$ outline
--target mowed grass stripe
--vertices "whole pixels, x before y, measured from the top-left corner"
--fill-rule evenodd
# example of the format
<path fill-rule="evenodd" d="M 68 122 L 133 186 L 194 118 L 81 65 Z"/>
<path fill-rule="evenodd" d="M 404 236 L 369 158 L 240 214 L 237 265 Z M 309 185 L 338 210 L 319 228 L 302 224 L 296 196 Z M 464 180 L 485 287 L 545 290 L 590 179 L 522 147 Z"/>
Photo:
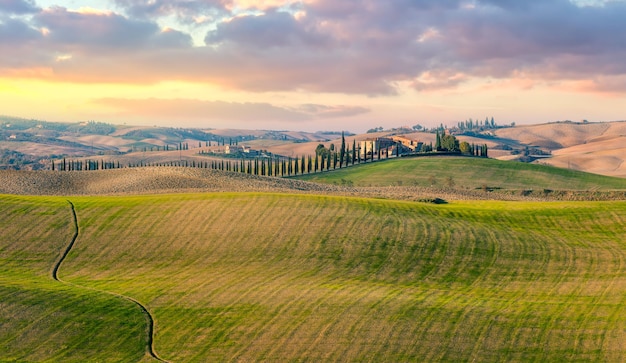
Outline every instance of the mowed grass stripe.
<path fill-rule="evenodd" d="M 440 359 L 464 362 L 472 357 L 485 361 L 550 361 L 567 359 L 600 360 L 625 354 L 620 338 L 626 318 L 618 304 L 623 303 L 625 236 L 626 203 L 549 203 L 461 202 L 437 206 L 409 202 L 301 195 L 217 193 L 213 194 L 80 198 L 74 201 L 82 217 L 91 222 L 81 230 L 85 238 L 84 253 L 72 254 L 64 264 L 64 278 L 146 301 L 159 326 L 155 349 L 172 361 L 272 360 L 277 361 L 350 360 L 419 361 Z"/>

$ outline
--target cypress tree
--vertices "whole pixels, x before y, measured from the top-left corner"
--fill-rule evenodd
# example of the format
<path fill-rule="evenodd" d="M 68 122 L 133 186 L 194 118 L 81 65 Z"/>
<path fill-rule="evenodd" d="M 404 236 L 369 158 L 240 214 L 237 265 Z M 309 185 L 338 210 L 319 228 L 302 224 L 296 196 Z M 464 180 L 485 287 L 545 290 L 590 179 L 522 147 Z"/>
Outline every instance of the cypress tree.
<path fill-rule="evenodd" d="M 353 139 L 352 154 L 352 165 L 354 165 L 357 157 L 356 152 L 356 141 L 357 140 Z"/>
<path fill-rule="evenodd" d="M 342 168 L 342 165 L 345 159 L 346 148 L 345 141 L 344 133 L 342 130 L 341 137 L 340 158 L 339 163 L 339 167 Z"/>
<path fill-rule="evenodd" d="M 317 152 L 315 155 L 314 162 L 314 171 L 316 174 L 318 170 L 319 160 Z"/>
<path fill-rule="evenodd" d="M 366 140 L 363 144 L 364 148 L 364 162 L 366 163 L 368 159 L 367 153 L 368 154 L 367 146 L 367 142 Z"/>

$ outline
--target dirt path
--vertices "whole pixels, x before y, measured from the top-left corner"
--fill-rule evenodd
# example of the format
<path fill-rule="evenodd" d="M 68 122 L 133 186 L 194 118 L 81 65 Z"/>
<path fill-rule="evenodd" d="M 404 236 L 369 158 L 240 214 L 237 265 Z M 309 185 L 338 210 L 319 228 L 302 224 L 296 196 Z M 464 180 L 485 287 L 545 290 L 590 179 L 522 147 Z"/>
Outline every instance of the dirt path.
<path fill-rule="evenodd" d="M 70 285 L 116 296 L 136 304 L 142 311 L 146 319 L 147 324 L 146 335 L 146 351 L 151 357 L 161 362 L 167 362 L 167 361 L 159 357 L 154 348 L 154 319 L 151 314 L 145 306 L 135 299 L 124 295 L 77 285 L 61 280 L 58 276 L 58 272 L 62 264 L 72 249 L 79 235 L 79 228 L 77 216 L 74 204 L 68 200 L 69 205 L 70 204 L 73 221 L 74 233 L 70 242 L 53 267 L 52 272 L 52 278 L 59 282 Z"/>
<path fill-rule="evenodd" d="M 79 231 L 77 217 L 74 206 L 72 202 L 68 200 L 68 202 L 70 205 L 73 218 L 73 222 L 74 232 L 73 236 L 69 244 L 59 258 L 59 259 L 55 264 L 52 271 L 52 278 L 57 281 L 62 282 L 58 277 L 58 271 L 61 265 L 66 258 L 73 247 L 77 239 Z"/>

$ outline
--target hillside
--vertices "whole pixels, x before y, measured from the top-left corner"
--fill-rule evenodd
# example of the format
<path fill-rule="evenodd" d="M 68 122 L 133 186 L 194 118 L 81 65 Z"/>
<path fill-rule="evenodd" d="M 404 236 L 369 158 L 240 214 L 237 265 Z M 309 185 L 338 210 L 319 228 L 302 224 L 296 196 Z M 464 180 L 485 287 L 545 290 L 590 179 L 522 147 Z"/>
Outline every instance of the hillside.
<path fill-rule="evenodd" d="M 412 186 L 395 186 L 361 187 L 323 183 L 313 183 L 290 178 L 265 177 L 225 171 L 183 167 L 139 167 L 91 171 L 73 171 L 69 172 L 47 171 L 0 171 L 0 194 L 25 195 L 55 195 L 66 196 L 89 195 L 126 195 L 199 192 L 250 192 L 301 193 L 369 197 L 390 199 L 435 201 L 439 199 L 444 201 L 453 200 L 527 200 L 546 199 L 545 195 L 506 195 L 456 189 L 447 189 Z M 594 199 L 616 198 L 612 195 L 599 197 L 594 195 Z M 581 199 L 590 199 L 583 195 Z"/>
<path fill-rule="evenodd" d="M 626 166 L 624 162 L 626 158 L 626 121 L 620 122 L 594 123 L 576 123 L 566 122 L 524 126 L 518 126 L 514 128 L 499 129 L 495 134 L 499 137 L 515 140 L 527 145 L 537 146 L 551 152 L 554 157 L 537 161 L 549 165 L 599 174 L 626 178 Z"/>
<path fill-rule="evenodd" d="M 430 187 L 441 187 L 459 189 L 482 189 L 486 188 L 508 190 L 571 190 L 586 191 L 609 190 L 626 190 L 626 179 L 617 178 L 540 165 L 490 159 L 461 157 L 416 157 L 414 158 L 403 158 L 366 164 L 326 173 L 307 175 L 298 178 L 304 180 L 324 183 L 360 186 L 387 186 L 394 185 Z"/>
<path fill-rule="evenodd" d="M 0 239 L 0 322 L 0 361 L 149 361 L 146 315 L 128 299 L 139 301 L 154 318 L 154 351 L 166 361 L 467 361 L 619 361 L 625 356 L 626 301 L 623 292 L 626 287 L 625 203 L 621 202 L 583 203 L 457 202 L 445 205 L 340 197 L 255 193 L 211 193 L 116 197 L 0 197 L 0 230 L 5 238 Z M 60 282 L 52 279 L 50 272 L 73 234 L 72 215 L 68 199 L 75 205 L 79 233 L 71 251 L 59 269 Z"/>
<path fill-rule="evenodd" d="M 252 175 L 214 170 L 178 167 L 144 167 L 106 170 L 67 172 L 41 171 L 0 171 L 0 194 L 35 195 L 91 195 L 169 193 L 178 193 L 188 191 L 225 191 L 234 192 L 267 191 L 275 192 L 284 191 L 305 191 L 330 192 L 338 188 L 294 180 L 275 178 L 261 177 Z"/>

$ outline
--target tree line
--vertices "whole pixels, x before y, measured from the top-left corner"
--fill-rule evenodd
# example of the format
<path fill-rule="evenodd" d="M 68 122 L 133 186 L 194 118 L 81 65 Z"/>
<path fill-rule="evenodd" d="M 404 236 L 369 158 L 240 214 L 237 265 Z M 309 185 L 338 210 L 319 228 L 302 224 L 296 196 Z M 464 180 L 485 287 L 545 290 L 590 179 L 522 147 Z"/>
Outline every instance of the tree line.
<path fill-rule="evenodd" d="M 68 160 L 64 159 L 56 164 L 53 160 L 50 169 L 61 171 L 83 171 L 143 167 L 188 167 L 227 171 L 263 176 L 286 177 L 328 171 L 370 162 L 385 160 L 394 157 L 400 157 L 399 144 L 394 148 L 388 146 L 368 149 L 368 142 L 363 143 L 363 148 L 353 140 L 351 148 L 346 142 L 343 132 L 339 149 L 332 144 L 327 148 L 322 144 L 317 145 L 314 156 L 284 157 L 277 156 L 267 157 L 257 157 L 253 159 L 199 161 L 195 160 L 184 160 L 148 163 L 144 162 L 122 164 L 118 161 Z M 452 135 L 437 131 L 436 146 L 427 145 L 421 149 L 422 153 L 435 152 L 443 152 L 463 154 L 481 157 L 487 157 L 488 150 L 486 145 L 477 145 L 459 141 Z M 181 143 L 179 146 L 181 150 L 188 146 Z"/>
<path fill-rule="evenodd" d="M 479 157 L 488 157 L 488 146 L 485 144 L 480 145 L 472 143 L 472 144 L 465 141 L 461 142 L 453 135 L 445 133 L 445 129 L 441 134 L 438 129 L 436 132 L 436 137 L 435 150 L 439 152 L 446 152 L 457 153 Z"/>

